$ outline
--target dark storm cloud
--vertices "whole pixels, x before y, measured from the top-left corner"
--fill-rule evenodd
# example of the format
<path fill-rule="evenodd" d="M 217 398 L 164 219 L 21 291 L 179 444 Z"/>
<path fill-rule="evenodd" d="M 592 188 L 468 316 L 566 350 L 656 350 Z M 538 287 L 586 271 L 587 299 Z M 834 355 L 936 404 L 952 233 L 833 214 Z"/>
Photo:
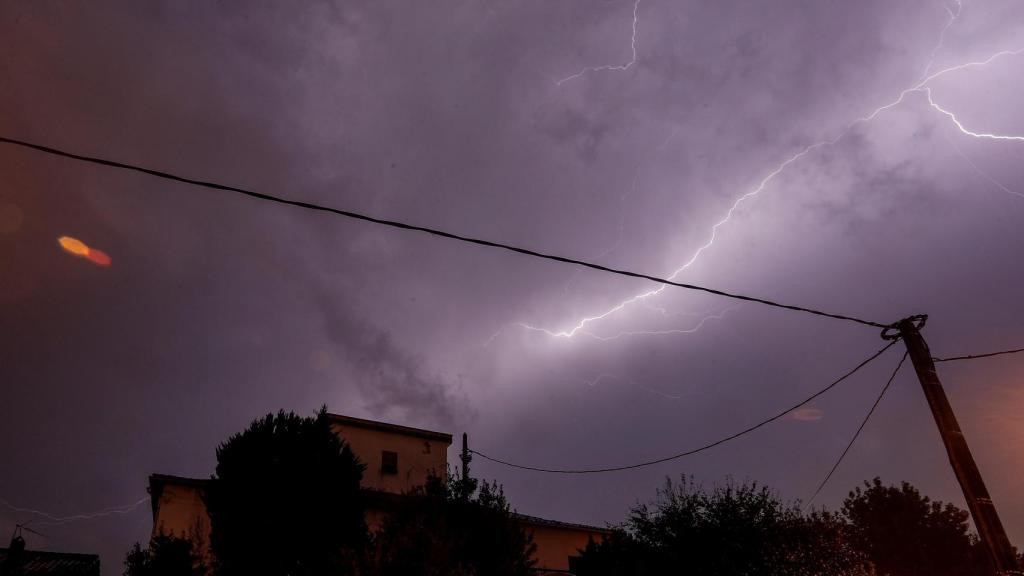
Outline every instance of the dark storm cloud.
<path fill-rule="evenodd" d="M 245 3 L 5 3 L 0 11 L 0 132 L 164 169 L 659 274 L 669 274 L 691 258 L 732 204 L 810 144 L 846 135 L 795 160 L 735 211 L 682 280 L 888 321 L 916 311 L 933 314 L 927 335 L 937 352 L 973 351 L 1020 341 L 1022 218 L 1020 144 L 966 138 L 917 92 L 871 121 L 846 129 L 920 79 L 950 15 L 941 2 L 674 2 L 643 0 L 637 7 L 637 60 L 626 70 L 593 71 L 560 85 L 555 82 L 585 68 L 629 63 L 632 1 L 550 3 L 390 2 Z M 520 322 L 559 332 L 654 287 L 646 284 L 56 160 L 0 149 L 0 449 L 17 463 L 16 472 L 0 475 L 0 498 L 63 514 L 137 501 L 151 472 L 207 475 L 216 444 L 260 414 L 282 408 L 310 411 L 325 403 L 334 411 L 469 434 L 474 447 L 529 464 L 571 467 L 623 464 L 679 451 L 733 432 L 821 386 L 881 346 L 875 331 L 672 290 L 627 307 L 568 340 L 521 328 Z M 692 459 L 609 477 L 549 479 L 475 462 L 478 472 L 500 480 L 521 512 L 600 523 L 619 520 L 633 501 L 649 497 L 664 474 L 692 473 L 711 482 L 726 474 L 766 481 L 790 498 L 807 497 L 847 441 L 896 359 L 891 353 L 860 378 L 813 405 L 818 420 L 787 418 L 758 435 Z M 910 480 L 935 497 L 960 500 L 920 394 L 904 373 L 819 501 L 834 505 L 854 482 L 873 475 Z M 1024 501 L 1013 491 L 1021 466 L 1014 363 L 945 369 L 950 394 L 1016 543 L 1024 542 Z M 1020 56 L 936 80 L 933 95 L 980 130 L 1024 133 L 1018 105 Z M 1021 7 L 1010 1 L 969 2 L 935 54 L 932 71 L 1024 45 Z M 148 534 L 147 510 L 137 515 L 54 527 L 47 548 L 101 551 L 112 575 L 129 543 Z M 68 233 L 111 254 L 114 265 L 103 270 L 59 251 L 55 238 Z M 2 512 L 0 529 L 26 517 Z"/>
<path fill-rule="evenodd" d="M 366 321 L 350 317 L 334 303 L 325 302 L 322 309 L 324 328 L 332 355 L 336 355 L 352 368 L 347 378 L 355 383 L 372 417 L 388 421 L 420 422 L 449 430 L 457 422 L 464 425 L 470 418 L 470 408 L 456 382 L 447 381 L 438 375 L 429 373 L 426 364 L 423 360 L 396 346 L 390 334 Z"/>

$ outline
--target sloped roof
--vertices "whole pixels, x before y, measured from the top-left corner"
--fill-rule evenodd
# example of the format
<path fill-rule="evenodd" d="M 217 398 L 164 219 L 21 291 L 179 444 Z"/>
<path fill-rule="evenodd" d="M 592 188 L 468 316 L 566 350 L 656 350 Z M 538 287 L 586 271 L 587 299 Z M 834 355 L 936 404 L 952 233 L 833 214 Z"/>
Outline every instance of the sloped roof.
<path fill-rule="evenodd" d="M 435 440 L 443 442 L 450 445 L 452 442 L 452 436 L 451 434 L 394 424 L 359 418 L 337 414 L 330 413 L 326 416 L 332 423 L 388 432 L 399 434 L 419 437 L 430 440 Z"/>
<path fill-rule="evenodd" d="M 21 553 L 22 557 L 13 574 L 28 576 L 100 576 L 100 560 L 98 555 L 90 554 L 66 553 L 26 550 Z M 4 548 L 0 550 L 0 567 L 7 561 L 8 549 Z"/>
<path fill-rule="evenodd" d="M 545 526 L 564 529 L 604 534 L 610 534 L 614 531 L 610 528 L 604 528 L 590 525 L 553 520 L 517 513 L 513 513 L 513 517 L 521 523 L 526 525 Z"/>

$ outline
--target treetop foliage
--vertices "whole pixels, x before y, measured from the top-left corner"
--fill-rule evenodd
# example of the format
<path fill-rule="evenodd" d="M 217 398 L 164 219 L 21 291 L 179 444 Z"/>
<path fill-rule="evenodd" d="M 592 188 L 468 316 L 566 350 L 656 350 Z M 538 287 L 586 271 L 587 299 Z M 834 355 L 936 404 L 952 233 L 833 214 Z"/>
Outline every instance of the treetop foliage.
<path fill-rule="evenodd" d="M 217 467 L 206 491 L 205 501 L 210 518 L 210 541 L 218 574 L 225 576 L 283 575 L 310 576 L 354 571 L 351 558 L 360 556 L 368 541 L 363 493 L 360 486 L 364 468 L 347 444 L 331 428 L 324 407 L 314 417 L 304 417 L 282 411 L 253 421 L 246 430 L 232 436 L 217 448 Z"/>

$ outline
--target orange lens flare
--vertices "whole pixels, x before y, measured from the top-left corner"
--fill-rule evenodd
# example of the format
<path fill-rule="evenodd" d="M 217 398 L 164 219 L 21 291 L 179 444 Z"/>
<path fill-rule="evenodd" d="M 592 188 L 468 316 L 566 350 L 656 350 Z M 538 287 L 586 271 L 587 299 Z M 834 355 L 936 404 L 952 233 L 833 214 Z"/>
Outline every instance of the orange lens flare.
<path fill-rule="evenodd" d="M 75 238 L 67 236 L 58 237 L 58 244 L 67 252 L 73 255 L 87 259 L 97 265 L 105 267 L 111 265 L 111 258 L 103 251 L 89 247 L 83 242 Z"/>
<path fill-rule="evenodd" d="M 100 266 L 109 266 L 111 263 L 111 258 L 105 252 L 95 249 L 90 248 L 88 253 L 86 256 L 89 260 L 96 264 Z"/>
<path fill-rule="evenodd" d="M 79 240 L 68 236 L 63 236 L 58 239 L 58 241 L 61 247 L 66 251 L 77 256 L 85 256 L 89 253 L 89 247 Z"/>

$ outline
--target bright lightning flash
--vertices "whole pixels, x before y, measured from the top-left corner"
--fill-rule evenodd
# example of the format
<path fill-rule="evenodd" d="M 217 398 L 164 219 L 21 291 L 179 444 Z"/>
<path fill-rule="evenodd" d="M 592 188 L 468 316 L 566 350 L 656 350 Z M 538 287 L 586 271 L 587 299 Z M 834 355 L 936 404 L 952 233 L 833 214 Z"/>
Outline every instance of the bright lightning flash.
<path fill-rule="evenodd" d="M 922 79 L 927 78 L 930 71 L 934 63 L 937 54 L 944 44 L 945 36 L 948 31 L 955 23 L 962 13 L 963 7 L 962 0 L 955 0 L 955 9 L 945 6 L 949 16 L 946 24 L 941 30 L 938 41 L 931 52 L 927 63 L 922 74 Z"/>
<path fill-rule="evenodd" d="M 963 159 L 974 172 L 1001 190 L 1009 194 L 1024 198 L 1024 194 L 1020 192 L 1011 189 L 985 172 L 949 137 L 945 136 L 946 140 L 957 154 Z"/>
<path fill-rule="evenodd" d="M 130 513 L 134 511 L 144 503 L 149 501 L 151 497 L 147 496 L 131 504 L 103 509 L 98 511 L 67 516 L 59 516 L 39 510 L 15 506 L 4 500 L 0 499 L 0 504 L 14 512 L 31 514 L 44 518 L 44 521 L 36 522 L 32 523 L 38 526 L 47 525 L 54 526 L 61 525 L 76 521 L 97 519 L 114 515 L 122 515 Z"/>
<path fill-rule="evenodd" d="M 602 373 L 592 379 L 580 379 L 581 382 L 589 387 L 596 387 L 602 382 L 606 380 L 611 381 L 620 381 L 626 384 L 640 389 L 668 400 L 679 400 L 684 398 L 684 395 L 673 394 L 656 389 L 642 384 L 635 380 L 625 378 L 609 373 Z"/>
<path fill-rule="evenodd" d="M 605 65 L 593 67 L 585 67 L 577 73 L 555 81 L 555 84 L 559 86 L 567 82 L 580 78 L 589 73 L 604 71 L 625 71 L 632 67 L 637 61 L 637 35 L 638 13 L 639 7 L 641 0 L 636 0 L 633 8 L 632 37 L 631 43 L 632 57 L 627 63 L 620 65 Z"/>
<path fill-rule="evenodd" d="M 1013 141 L 1020 141 L 1024 142 L 1024 136 L 987 133 L 973 131 L 965 127 L 955 114 L 936 103 L 929 88 L 923 88 L 923 91 L 926 95 L 930 106 L 937 111 L 945 116 L 964 134 L 975 138 L 982 139 Z"/>
<path fill-rule="evenodd" d="M 634 331 L 623 331 L 610 336 L 602 336 L 582 329 L 582 326 L 574 330 L 570 336 L 565 333 L 553 332 L 543 328 L 534 327 L 524 323 L 519 323 L 518 326 L 524 329 L 543 333 L 555 337 L 564 337 L 573 336 L 577 334 L 583 335 L 601 341 L 610 341 L 629 336 L 656 336 L 676 334 L 692 334 L 697 332 L 709 321 L 722 319 L 732 308 L 717 313 L 708 315 L 701 317 L 697 323 L 689 328 L 670 329 L 664 330 Z M 669 313 L 664 312 L 666 316 Z"/>
<path fill-rule="evenodd" d="M 851 122 L 833 138 L 813 143 L 785 159 L 759 181 L 753 189 L 738 197 L 724 214 L 711 228 L 708 240 L 698 247 L 691 257 L 668 276 L 668 280 L 674 280 L 694 264 L 714 243 L 721 228 L 728 223 L 741 205 L 763 192 L 770 183 L 790 166 L 820 148 L 833 145 L 850 133 L 855 127 L 873 120 L 882 113 L 903 103 L 909 94 L 918 93 L 924 94 L 932 108 L 950 120 L 962 134 L 976 138 L 1004 141 L 1024 141 L 1024 136 L 978 132 L 967 128 L 953 112 L 941 106 L 934 100 L 929 84 L 938 78 L 966 69 L 985 66 L 999 58 L 1024 54 L 1024 48 L 996 52 L 984 60 L 965 63 L 953 66 L 928 74 L 937 53 L 941 47 L 947 30 L 955 23 L 962 10 L 962 3 L 957 1 L 955 10 L 947 8 L 950 18 L 942 31 L 938 42 L 932 52 L 923 77 L 915 84 L 899 93 L 896 99 Z M 607 318 L 634 304 L 658 295 L 666 289 L 667 285 L 661 286 L 635 295 L 600 313 L 584 317 L 569 329 L 556 330 L 520 323 L 523 328 L 544 333 L 552 337 L 569 338 L 582 334 L 601 340 L 609 340 L 631 335 L 690 333 L 703 326 L 703 319 L 696 329 L 686 330 L 622 332 L 610 337 L 599 337 L 585 330 L 591 324 Z M 579 73 L 564 79 L 559 83 L 581 76 L 589 71 L 626 69 L 635 62 L 636 28 L 636 16 L 639 0 L 634 8 L 633 39 L 634 59 L 625 66 L 606 66 L 585 69 Z"/>

